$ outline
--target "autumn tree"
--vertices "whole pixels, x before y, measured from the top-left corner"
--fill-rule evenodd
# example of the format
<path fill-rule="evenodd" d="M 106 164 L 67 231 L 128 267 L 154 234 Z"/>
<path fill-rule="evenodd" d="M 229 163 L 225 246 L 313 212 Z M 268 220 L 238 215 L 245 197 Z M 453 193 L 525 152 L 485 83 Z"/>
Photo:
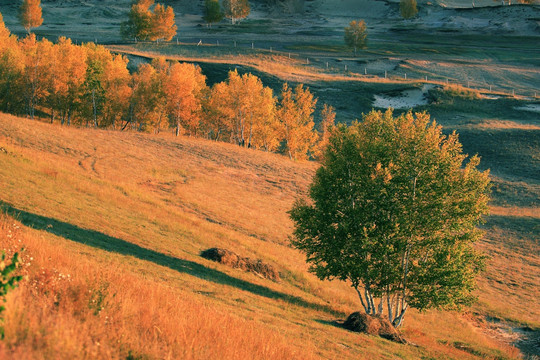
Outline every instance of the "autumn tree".
<path fill-rule="evenodd" d="M 306 159 L 309 153 L 313 150 L 317 137 L 314 129 L 313 114 L 316 102 L 309 90 L 304 88 L 302 84 L 297 85 L 294 91 L 285 82 L 281 95 L 281 100 L 278 106 L 276 114 L 283 127 L 284 137 L 284 152 L 288 155 L 290 159 Z"/>
<path fill-rule="evenodd" d="M 177 31 L 177 27 L 175 24 L 175 15 L 172 7 L 168 6 L 166 7 L 160 4 L 157 4 L 154 9 L 153 14 L 151 18 L 151 25 L 152 23 L 151 31 L 150 40 L 157 41 L 161 40 L 165 41 L 169 41 L 176 35 Z"/>
<path fill-rule="evenodd" d="M 51 62 L 50 62 L 53 44 L 44 38 L 41 42 L 36 40 L 35 34 L 30 34 L 19 43 L 21 49 L 24 57 L 24 69 L 22 81 L 22 91 L 25 102 L 26 112 L 29 117 L 33 119 L 35 115 L 36 108 L 41 104 L 45 103 L 49 91 Z"/>
<path fill-rule="evenodd" d="M 477 169 L 480 159 L 475 155 L 467 161 L 455 132 L 447 136 L 442 134 L 441 127 L 432 122 L 426 113 L 408 113 L 395 117 L 389 109 L 386 113 L 372 112 L 350 127 L 339 126 L 333 132 L 319 168 L 310 189 L 310 202 L 298 201 L 289 213 L 295 224 L 293 245 L 305 252 L 312 271 L 321 279 L 335 278 L 349 282 L 356 291 L 366 314 L 386 316 L 394 326 L 400 327 L 407 309 L 452 308 L 470 303 L 474 298 L 475 276 L 482 267 L 483 256 L 473 247 L 482 234 L 476 227 L 488 210 L 489 178 L 488 171 L 481 172 Z"/>
<path fill-rule="evenodd" d="M 234 25 L 239 19 L 242 19 L 248 16 L 250 12 L 250 6 L 248 0 L 223 0 L 222 4 L 224 11 L 225 17 L 231 19 L 231 23 Z"/>
<path fill-rule="evenodd" d="M 321 155 L 328 144 L 332 129 L 334 128 L 336 115 L 334 107 L 324 104 L 323 108 L 321 112 L 321 121 L 319 125 L 318 137 L 318 141 L 314 157 L 320 159 Z"/>
<path fill-rule="evenodd" d="M 275 132 L 280 128 L 274 115 L 275 103 L 272 90 L 264 86 L 259 78 L 249 73 L 241 75 L 235 70 L 230 72 L 227 81 L 221 84 L 216 84 L 212 90 L 209 102 L 213 108 L 210 113 L 214 128 L 217 124 L 220 133 L 227 131 L 230 135 L 231 142 L 247 147 L 253 147 L 271 150 L 276 147 L 276 141 L 271 138 L 280 136 Z"/>
<path fill-rule="evenodd" d="M 128 39 L 133 38 L 141 40 L 162 40 L 169 41 L 177 34 L 177 27 L 175 24 L 175 15 L 172 7 L 160 4 L 154 5 L 154 0 L 136 0 L 132 5 L 128 16 L 128 20 L 121 24 L 121 34 L 123 38 Z M 154 6 L 153 10 L 150 8 Z"/>
<path fill-rule="evenodd" d="M 227 139 L 224 141 L 230 141 L 232 138 L 232 117 L 228 101 L 229 94 L 228 92 L 229 88 L 226 82 L 215 83 L 211 89 L 208 97 L 203 103 L 203 111 L 204 115 L 202 124 L 203 130 L 207 137 L 217 141 L 223 139 Z"/>
<path fill-rule="evenodd" d="M 132 89 L 130 86 L 131 76 L 127 68 L 128 60 L 125 56 L 119 55 L 111 55 L 110 59 L 104 63 L 104 66 L 100 81 L 103 89 L 103 119 L 102 126 L 110 126 L 116 129 L 128 112 L 129 103 L 132 93 Z"/>
<path fill-rule="evenodd" d="M 25 65 L 25 57 L 19 44 L 16 36 L 12 35 L 5 25 L 1 13 L 0 15 L 0 110 L 6 112 L 21 113 L 24 106 L 23 101 L 23 77 Z"/>
<path fill-rule="evenodd" d="M 148 130 L 152 129 L 158 132 L 160 128 L 167 126 L 167 122 L 165 108 L 165 98 L 163 91 L 162 82 L 155 68 L 150 64 L 142 64 L 138 69 L 136 73 L 133 74 L 131 82 L 132 94 L 130 101 L 128 116 L 123 127 L 124 129 L 130 124 L 140 130 Z"/>
<path fill-rule="evenodd" d="M 416 0 L 400 0 L 399 7 L 400 5 L 400 12 L 401 16 L 405 19 L 409 19 L 413 17 L 418 13 L 417 4 Z"/>
<path fill-rule="evenodd" d="M 86 79 L 87 65 L 87 55 L 86 51 L 83 47 L 73 44 L 70 38 L 61 37 L 58 43 L 55 47 L 57 51 L 56 58 L 56 63 L 54 67 L 59 88 L 59 98 L 58 103 L 61 116 L 61 123 L 70 125 L 74 114 L 78 110 L 82 94 L 84 89 L 83 85 Z"/>
<path fill-rule="evenodd" d="M 164 93 L 166 98 L 167 108 L 169 114 L 176 128 L 176 133 L 177 137 L 181 132 L 186 132 L 191 135 L 196 135 L 199 127 L 200 118 L 202 107 L 202 95 L 206 88 L 206 78 L 201 72 L 200 67 L 187 63 L 180 63 L 176 62 L 169 67 L 167 79 L 164 84 Z"/>
<path fill-rule="evenodd" d="M 204 20 L 208 24 L 216 23 L 221 21 L 224 17 L 224 14 L 222 10 L 218 0 L 205 0 L 203 21 Z"/>
<path fill-rule="evenodd" d="M 24 0 L 19 10 L 19 16 L 21 24 L 29 34 L 31 29 L 38 27 L 43 23 L 41 3 L 41 0 Z"/>
<path fill-rule="evenodd" d="M 348 47 L 354 48 L 354 52 L 356 57 L 357 49 L 364 49 L 367 45 L 367 28 L 366 23 L 362 20 L 354 20 L 349 23 L 349 26 L 345 28 L 345 32 L 344 37 L 345 42 Z"/>
<path fill-rule="evenodd" d="M 122 22 L 120 31 L 123 38 L 128 39 L 133 39 L 146 40 L 151 36 L 152 28 L 152 14 L 150 11 L 150 7 L 154 4 L 154 0 L 137 0 L 132 3 L 131 9 L 128 15 L 128 21 Z"/>

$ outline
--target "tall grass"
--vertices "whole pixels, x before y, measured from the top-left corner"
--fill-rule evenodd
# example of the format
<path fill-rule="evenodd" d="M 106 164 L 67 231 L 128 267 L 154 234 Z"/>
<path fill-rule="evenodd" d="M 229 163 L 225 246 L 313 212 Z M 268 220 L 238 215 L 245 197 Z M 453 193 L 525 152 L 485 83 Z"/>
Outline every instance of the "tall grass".
<path fill-rule="evenodd" d="M 420 347 L 400 345 L 381 339 L 345 331 L 336 324 L 360 306 L 349 286 L 339 282 L 321 282 L 308 272 L 303 256 L 288 245 L 291 224 L 286 213 L 297 196 L 305 193 L 317 166 L 312 163 L 294 163 L 281 156 L 198 139 L 60 127 L 5 115 L 0 116 L 0 178 L 0 203 L 4 214 L 0 215 L 0 247 L 14 251 L 26 246 L 23 259 L 28 280 L 9 296 L 6 315 L 6 341 L 0 343 L 0 358 L 172 358 L 202 359 L 211 358 L 237 359 L 324 358 L 514 358 L 517 350 L 492 340 L 468 320 L 455 313 L 432 312 L 425 314 L 411 313 L 404 325 L 405 336 Z M 276 266 L 284 279 L 278 283 L 201 259 L 200 251 L 213 246 L 224 247 L 244 256 L 261 259 Z M 484 306 L 481 311 L 501 297 L 503 289 L 496 289 L 481 296 Z M 519 292 L 514 300 L 524 299 L 524 306 L 535 301 Z M 494 267 L 502 272 L 503 264 L 496 262 Z M 517 311 L 512 317 L 525 318 Z M 453 345 L 467 343 L 465 349 Z"/>

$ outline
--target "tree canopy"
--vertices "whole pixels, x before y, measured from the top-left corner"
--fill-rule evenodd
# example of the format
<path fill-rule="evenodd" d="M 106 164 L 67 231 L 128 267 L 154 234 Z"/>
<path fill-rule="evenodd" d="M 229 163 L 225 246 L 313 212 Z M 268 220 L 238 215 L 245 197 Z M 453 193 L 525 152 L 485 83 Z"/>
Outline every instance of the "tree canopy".
<path fill-rule="evenodd" d="M 225 17 L 231 19 L 232 24 L 236 23 L 238 19 L 242 19 L 248 16 L 250 12 L 250 6 L 248 0 L 223 0 L 222 6 L 223 6 Z"/>
<path fill-rule="evenodd" d="M 293 245 L 305 252 L 312 271 L 321 279 L 335 278 L 349 282 L 356 291 L 366 312 L 371 315 L 383 315 L 385 306 L 388 319 L 396 326 L 400 325 L 409 306 L 419 309 L 456 307 L 472 302 L 475 276 L 482 267 L 483 257 L 472 246 L 482 235 L 476 227 L 486 213 L 490 183 L 487 171 L 482 172 L 477 169 L 479 158 L 473 155 L 467 162 L 456 132 L 444 137 L 439 126 L 425 113 L 409 113 L 394 117 L 390 109 L 386 113 L 372 112 L 350 127 L 340 126 L 334 129 L 320 167 L 310 188 L 310 203 L 299 200 L 289 213 L 295 224 Z"/>
<path fill-rule="evenodd" d="M 409 19 L 413 17 L 418 13 L 417 4 L 416 0 L 400 0 L 400 12 L 401 16 L 405 19 Z"/>
<path fill-rule="evenodd" d="M 224 18 L 224 14 L 221 9 L 221 7 L 218 0 L 205 0 L 203 21 L 204 20 L 209 24 L 220 22 Z"/>
<path fill-rule="evenodd" d="M 352 20 L 349 24 L 345 29 L 344 39 L 347 46 L 354 48 L 355 56 L 356 56 L 357 49 L 364 49 L 367 45 L 367 28 L 366 23 L 362 20 Z"/>
<path fill-rule="evenodd" d="M 136 0 L 132 5 L 128 16 L 128 20 L 121 24 L 121 34 L 125 39 L 134 38 L 141 40 L 162 40 L 169 41 L 177 34 L 177 27 L 175 24 L 175 15 L 172 7 L 159 4 L 154 5 L 154 0 Z M 150 8 L 154 6 L 153 10 Z"/>
<path fill-rule="evenodd" d="M 43 21 L 42 15 L 41 0 L 24 0 L 19 10 L 19 17 L 22 25 L 29 34 L 32 28 L 38 27 L 42 25 Z"/>

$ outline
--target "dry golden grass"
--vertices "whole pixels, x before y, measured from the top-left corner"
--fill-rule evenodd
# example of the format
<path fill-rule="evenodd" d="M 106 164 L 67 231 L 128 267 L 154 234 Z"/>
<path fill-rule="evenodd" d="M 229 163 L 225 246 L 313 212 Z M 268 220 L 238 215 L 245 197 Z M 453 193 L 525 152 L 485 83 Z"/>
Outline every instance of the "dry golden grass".
<path fill-rule="evenodd" d="M 371 83 L 402 84 L 412 82 L 402 79 L 393 79 L 376 76 L 348 72 L 347 75 L 326 72 L 321 68 L 314 66 L 309 66 L 305 59 L 301 59 L 295 58 L 291 59 L 284 55 L 224 55 L 209 57 L 176 55 L 150 51 L 143 51 L 135 49 L 131 46 L 127 45 L 110 45 L 106 47 L 112 52 L 127 55 L 132 55 L 150 58 L 164 57 L 168 60 L 173 60 L 187 62 L 196 62 L 220 64 L 230 64 L 250 67 L 258 71 L 277 77 L 283 81 L 289 81 L 309 84 L 319 81 L 354 81 Z M 429 81 L 433 83 L 443 84 L 443 82 L 435 82 Z"/>
<path fill-rule="evenodd" d="M 382 358 L 515 358 L 516 349 L 492 340 L 470 321 L 455 313 L 429 312 L 425 314 L 410 313 L 404 327 L 406 338 L 420 346 L 406 346 L 343 330 L 334 323 L 360 307 L 353 290 L 341 282 L 321 282 L 308 272 L 303 256 L 288 245 L 291 223 L 286 213 L 297 195 L 305 193 L 317 165 L 313 163 L 295 163 L 281 156 L 198 139 L 61 127 L 0 114 L 0 146 L 8 151 L 0 153 L 0 203 L 11 216 L 2 216 L 0 223 L 0 245 L 4 248 L 27 247 L 25 259 L 34 258 L 26 268 L 30 279 L 9 297 L 6 315 L 6 341 L 0 344 L 0 357 L 31 358 L 124 358 L 130 354 L 136 358 L 300 358 Z M 244 256 L 261 259 L 278 267 L 283 280 L 277 283 L 202 259 L 199 251 L 215 246 L 224 247 Z M 523 323 L 536 312 L 521 312 L 536 301 L 518 291 L 511 302 L 523 302 L 509 314 Z M 492 287 L 481 296 L 480 311 L 495 309 L 505 289 Z M 505 253 L 499 243 L 486 242 L 487 246 Z M 503 275 L 504 265 L 496 261 L 492 266 Z M 16 236 L 7 237 L 14 224 L 19 227 Z M 534 269 L 535 263 L 525 264 L 524 271 Z"/>

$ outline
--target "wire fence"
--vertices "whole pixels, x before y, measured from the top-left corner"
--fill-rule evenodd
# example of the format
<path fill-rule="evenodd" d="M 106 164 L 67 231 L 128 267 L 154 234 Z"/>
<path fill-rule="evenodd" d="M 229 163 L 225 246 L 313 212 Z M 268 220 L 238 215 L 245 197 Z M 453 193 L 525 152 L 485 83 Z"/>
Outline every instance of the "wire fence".
<path fill-rule="evenodd" d="M 367 64 L 363 67 L 358 65 L 359 59 L 343 53 L 335 56 L 324 56 L 307 52 L 302 53 L 280 49 L 270 46 L 262 46 L 261 42 L 244 40 L 224 40 L 219 38 L 211 39 L 204 39 L 188 38 L 181 41 L 177 37 L 171 41 L 159 41 L 155 42 L 131 40 L 99 42 L 97 36 L 93 43 L 106 45 L 146 44 L 155 45 L 175 45 L 185 47 L 200 47 L 216 49 L 226 49 L 230 55 L 266 54 L 290 59 L 296 65 L 300 65 L 314 69 L 324 74 L 363 78 L 382 82 L 421 83 L 441 85 L 456 86 L 479 92 L 488 98 L 507 97 L 513 97 L 528 100 L 539 100 L 540 90 L 539 88 L 527 89 L 522 86 L 518 88 L 496 82 L 491 83 L 485 80 L 480 80 L 473 78 L 457 78 L 453 75 L 439 74 L 433 71 L 428 74 L 420 74 L 416 71 L 406 71 L 399 69 L 391 70 L 373 69 Z M 75 38 L 74 43 L 81 43 Z"/>

